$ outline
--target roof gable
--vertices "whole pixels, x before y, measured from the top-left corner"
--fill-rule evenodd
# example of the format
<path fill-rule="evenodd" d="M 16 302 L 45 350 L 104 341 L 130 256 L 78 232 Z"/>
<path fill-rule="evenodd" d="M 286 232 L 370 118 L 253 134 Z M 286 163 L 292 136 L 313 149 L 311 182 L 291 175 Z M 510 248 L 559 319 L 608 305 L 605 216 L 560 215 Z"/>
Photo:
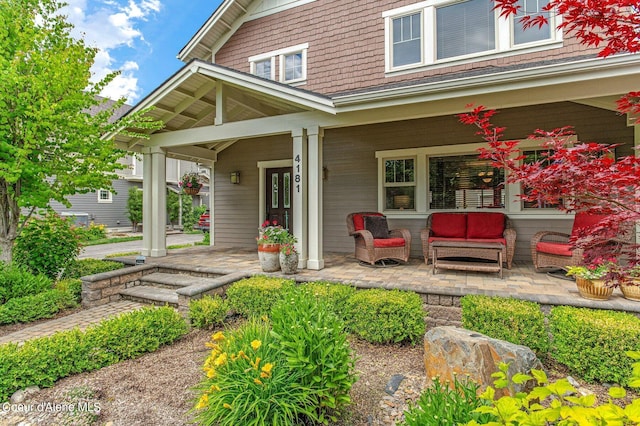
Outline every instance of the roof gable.
<path fill-rule="evenodd" d="M 224 0 L 220 5 L 177 55 L 178 59 L 185 62 L 195 59 L 199 59 L 212 62 L 216 53 L 244 22 L 270 15 L 316 1 L 317 0 Z"/>

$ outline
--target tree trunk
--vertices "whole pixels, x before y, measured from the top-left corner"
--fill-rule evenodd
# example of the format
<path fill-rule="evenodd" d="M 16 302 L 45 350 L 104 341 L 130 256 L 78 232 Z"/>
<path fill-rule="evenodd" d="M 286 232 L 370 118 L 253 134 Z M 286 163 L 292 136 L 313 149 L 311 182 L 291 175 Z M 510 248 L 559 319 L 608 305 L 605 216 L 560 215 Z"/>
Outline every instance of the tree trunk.
<path fill-rule="evenodd" d="M 9 240 L 5 238 L 0 238 L 0 261 L 6 263 L 10 263 L 12 259 L 12 255 L 13 241 Z"/>

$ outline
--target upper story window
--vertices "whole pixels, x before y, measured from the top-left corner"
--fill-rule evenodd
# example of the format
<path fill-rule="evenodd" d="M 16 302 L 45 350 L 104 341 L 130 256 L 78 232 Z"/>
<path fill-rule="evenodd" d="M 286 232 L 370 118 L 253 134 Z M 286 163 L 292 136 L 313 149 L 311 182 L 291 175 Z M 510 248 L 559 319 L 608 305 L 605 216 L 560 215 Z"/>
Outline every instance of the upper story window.
<path fill-rule="evenodd" d="M 290 47 L 258 55 L 253 56 L 249 58 L 250 66 L 250 72 L 255 75 L 265 78 L 275 80 L 278 75 L 278 81 L 285 83 L 298 83 L 306 81 L 307 55 L 308 43 Z"/>
<path fill-rule="evenodd" d="M 517 0 L 521 8 L 517 17 L 501 18 L 497 12 L 493 10 L 493 2 L 486 0 L 428 0 L 383 13 L 385 21 L 386 58 L 386 71 L 390 72 L 429 66 L 446 65 L 469 62 L 483 58 L 558 47 L 561 42 L 561 32 L 555 29 L 559 23 L 559 17 L 548 16 L 549 24 L 541 28 L 535 27 L 523 31 L 520 20 L 525 16 L 537 16 L 543 13 L 542 9 L 549 0 Z"/>

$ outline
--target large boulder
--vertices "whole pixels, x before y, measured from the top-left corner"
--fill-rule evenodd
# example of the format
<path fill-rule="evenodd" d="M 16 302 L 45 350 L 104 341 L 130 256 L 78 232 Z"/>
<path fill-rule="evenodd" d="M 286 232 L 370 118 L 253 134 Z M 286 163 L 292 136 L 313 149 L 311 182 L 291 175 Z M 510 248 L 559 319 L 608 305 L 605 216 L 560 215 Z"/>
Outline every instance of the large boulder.
<path fill-rule="evenodd" d="M 492 338 L 479 333 L 464 329 L 450 326 L 431 328 L 425 335 L 424 342 L 425 353 L 424 357 L 427 381 L 438 376 L 441 383 L 448 382 L 453 383 L 454 377 L 463 378 L 467 375 L 472 380 L 479 384 L 483 389 L 492 384 L 495 379 L 490 375 L 498 370 L 498 363 L 503 362 L 511 364 L 508 371 L 510 377 L 517 373 L 529 374 L 532 369 L 543 369 L 542 365 L 532 350 L 527 347 Z M 536 384 L 530 381 L 526 384 L 513 387 L 515 392 L 528 391 Z M 496 395 L 500 396 L 508 394 L 508 389 L 497 390 Z"/>

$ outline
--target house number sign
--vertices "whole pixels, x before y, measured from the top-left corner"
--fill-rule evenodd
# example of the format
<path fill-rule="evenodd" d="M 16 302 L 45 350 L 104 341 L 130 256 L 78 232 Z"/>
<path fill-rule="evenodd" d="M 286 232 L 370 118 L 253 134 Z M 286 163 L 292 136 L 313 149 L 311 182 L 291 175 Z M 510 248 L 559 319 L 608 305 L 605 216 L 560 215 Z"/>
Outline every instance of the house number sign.
<path fill-rule="evenodd" d="M 295 184 L 296 192 L 299 193 L 301 192 L 302 176 L 301 170 L 302 172 L 301 158 L 300 154 L 299 154 L 295 156 L 294 163 L 294 180 Z"/>

